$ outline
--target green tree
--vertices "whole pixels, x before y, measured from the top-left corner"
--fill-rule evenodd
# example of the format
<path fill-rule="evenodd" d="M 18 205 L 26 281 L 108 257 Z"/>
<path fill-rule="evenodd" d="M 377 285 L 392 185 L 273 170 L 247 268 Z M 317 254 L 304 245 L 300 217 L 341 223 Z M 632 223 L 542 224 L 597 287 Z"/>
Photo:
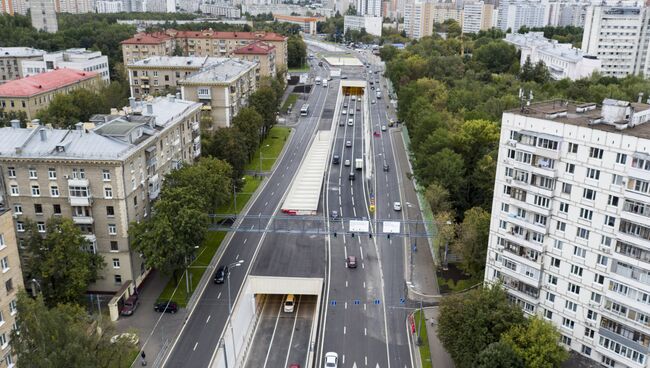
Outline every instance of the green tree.
<path fill-rule="evenodd" d="M 448 212 L 452 210 L 449 191 L 439 184 L 434 182 L 427 186 L 424 194 L 428 204 L 429 204 L 434 215 L 441 212 Z"/>
<path fill-rule="evenodd" d="M 48 308 L 40 295 L 33 300 L 23 291 L 18 294 L 16 322 L 19 328 L 12 331 L 11 346 L 17 357 L 20 367 L 33 368 L 68 367 L 82 367 L 115 368 L 128 366 L 133 358 L 132 353 L 137 347 L 125 339 L 118 339 L 112 344 L 110 340 L 115 328 L 108 322 L 95 322 L 89 319 L 84 309 L 77 305 L 61 304 Z"/>
<path fill-rule="evenodd" d="M 201 157 L 199 161 L 192 165 L 185 165 L 178 169 L 172 171 L 165 176 L 166 190 L 177 189 L 184 192 L 190 192 L 200 199 L 202 211 L 213 213 L 217 207 L 229 200 L 232 189 L 232 169 L 227 162 L 211 157 Z"/>
<path fill-rule="evenodd" d="M 479 353 L 476 366 L 478 368 L 525 368 L 524 362 L 518 354 L 514 351 L 510 345 L 502 342 L 494 342 Z"/>
<path fill-rule="evenodd" d="M 287 63 L 289 68 L 298 68 L 302 67 L 306 60 L 307 54 L 307 48 L 301 36 L 297 35 L 293 35 L 288 38 L 287 43 Z"/>
<path fill-rule="evenodd" d="M 450 296 L 443 299 L 440 306 L 440 316 L 438 320 L 438 335 L 445 348 L 450 354 L 457 368 L 471 368 L 476 366 L 478 355 L 489 345 L 498 341 L 503 333 L 509 330 L 513 326 L 524 324 L 525 318 L 521 310 L 515 305 L 510 304 L 503 289 L 498 285 L 491 287 L 485 287 L 472 290 L 466 293 Z"/>
<path fill-rule="evenodd" d="M 65 128 L 73 127 L 77 122 L 86 122 L 93 114 L 100 113 L 106 113 L 110 108 L 105 105 L 105 101 L 99 93 L 83 88 L 72 91 L 67 94 L 57 94 L 47 108 L 40 111 L 38 115 L 42 122 L 51 124 L 56 127 Z"/>
<path fill-rule="evenodd" d="M 253 108 L 248 107 L 241 109 L 237 116 L 232 121 L 233 126 L 242 133 L 244 140 L 243 144 L 245 145 L 249 160 L 251 159 L 256 150 L 259 146 L 262 138 L 263 127 L 264 127 L 262 116 Z"/>
<path fill-rule="evenodd" d="M 210 136 L 202 137 L 203 141 L 202 146 L 203 150 L 206 154 L 225 161 L 231 165 L 232 169 L 232 177 L 235 182 L 244 175 L 244 169 L 248 161 L 249 156 L 247 151 L 241 143 L 245 140 L 243 133 L 236 129 L 232 128 L 219 128 Z"/>
<path fill-rule="evenodd" d="M 489 233 L 490 217 L 490 213 L 479 207 L 473 207 L 465 212 L 463 221 L 460 226 L 459 235 L 454 245 L 454 249 L 461 255 L 460 269 L 474 277 L 478 277 L 482 275 L 484 270 L 487 252 L 487 248 Z"/>
<path fill-rule="evenodd" d="M 527 368 L 559 368 L 568 357 L 567 351 L 559 344 L 560 334 L 552 324 L 536 316 L 528 320 L 526 324 L 515 325 L 501 336 L 501 342 L 508 345 L 522 358 Z"/>
<path fill-rule="evenodd" d="M 466 192 L 466 171 L 463 157 L 449 148 L 445 148 L 431 155 L 416 156 L 416 175 L 427 183 L 436 181 L 450 192 L 453 204 L 460 205 L 464 203 L 464 199 Z"/>
<path fill-rule="evenodd" d="M 261 87 L 249 97 L 249 106 L 258 112 L 262 116 L 264 127 L 263 135 L 266 135 L 276 122 L 276 114 L 279 108 L 278 103 L 279 99 L 275 90 L 270 85 Z"/>
<path fill-rule="evenodd" d="M 534 67 L 529 54 L 529 56 L 527 56 L 526 60 L 522 66 L 519 73 L 519 77 L 522 81 L 526 82 L 533 81 L 535 78 Z"/>
<path fill-rule="evenodd" d="M 544 62 L 540 60 L 535 65 L 533 70 L 534 76 L 533 80 L 538 83 L 541 84 L 547 83 L 551 78 L 550 73 L 547 67 Z"/>
<path fill-rule="evenodd" d="M 62 303 L 79 303 L 90 284 L 96 280 L 99 272 L 105 265 L 102 257 L 90 251 L 90 244 L 87 239 L 83 237 L 79 229 L 70 219 L 54 217 L 47 222 L 44 237 L 39 232 L 35 223 L 28 220 L 25 225 L 25 242 L 29 256 L 26 261 L 26 270 L 28 270 L 28 279 L 36 279 L 40 284 L 43 295 L 48 306 L 52 306 Z"/>
<path fill-rule="evenodd" d="M 516 57 L 516 52 L 515 47 L 500 40 L 491 42 L 476 49 L 473 55 L 473 59 L 480 65 L 491 73 L 503 73 L 508 71 L 512 67 L 513 63 L 517 62 Z"/>

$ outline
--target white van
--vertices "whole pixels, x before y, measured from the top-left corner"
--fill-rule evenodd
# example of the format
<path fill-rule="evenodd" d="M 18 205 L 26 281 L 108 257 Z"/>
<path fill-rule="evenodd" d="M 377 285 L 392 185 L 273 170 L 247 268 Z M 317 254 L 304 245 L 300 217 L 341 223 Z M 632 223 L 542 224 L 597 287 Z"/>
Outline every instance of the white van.
<path fill-rule="evenodd" d="M 295 298 L 293 294 L 288 294 L 284 303 L 284 307 L 283 308 L 284 312 L 289 313 L 293 313 L 294 311 L 295 302 Z"/>
<path fill-rule="evenodd" d="M 328 86 L 328 82 L 327 79 L 323 79 L 322 83 L 323 87 L 327 87 Z"/>

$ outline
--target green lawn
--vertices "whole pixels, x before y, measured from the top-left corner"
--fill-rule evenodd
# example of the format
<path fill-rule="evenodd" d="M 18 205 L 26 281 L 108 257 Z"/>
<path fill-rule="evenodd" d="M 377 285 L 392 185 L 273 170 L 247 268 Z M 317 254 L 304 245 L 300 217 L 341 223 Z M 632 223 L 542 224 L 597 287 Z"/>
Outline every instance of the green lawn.
<path fill-rule="evenodd" d="M 281 113 L 286 114 L 288 109 L 289 105 L 292 105 L 292 109 L 295 109 L 295 103 L 298 99 L 299 98 L 299 94 L 295 93 L 290 93 L 280 110 Z"/>
<path fill-rule="evenodd" d="M 261 146 L 255 153 L 252 160 L 245 168 L 245 170 L 256 171 L 260 171 L 260 160 L 261 162 L 261 167 L 262 171 L 269 171 L 273 166 L 279 156 L 290 133 L 290 128 L 275 126 L 271 130 L 267 137 L 263 141 Z M 261 151 L 261 157 L 260 154 L 260 149 Z"/>
<path fill-rule="evenodd" d="M 197 257 L 192 263 L 189 268 L 190 278 L 190 294 L 188 295 L 186 291 L 187 287 L 185 277 L 185 273 L 179 278 L 178 289 L 172 277 L 158 299 L 171 300 L 175 302 L 181 307 L 186 307 L 191 294 L 196 288 L 208 265 L 215 254 L 226 234 L 225 232 L 208 232 L 205 240 L 198 250 Z"/>
<path fill-rule="evenodd" d="M 248 201 L 261 183 L 261 179 L 247 174 L 244 178 L 244 186 L 237 194 L 237 209 L 234 205 L 234 201 L 231 200 L 230 203 L 224 204 L 217 209 L 216 214 L 230 214 L 239 213 L 246 205 Z"/>
<path fill-rule="evenodd" d="M 310 68 L 308 64 L 306 64 L 301 67 L 297 68 L 290 68 L 289 67 L 288 72 L 309 72 Z"/>
<path fill-rule="evenodd" d="M 458 280 L 456 281 L 452 279 L 447 279 L 443 277 L 438 276 L 437 278 L 439 287 L 446 286 L 448 287 L 450 292 L 460 292 L 465 290 L 481 282 L 483 280 L 477 279 L 471 279 Z"/>
<path fill-rule="evenodd" d="M 419 347 L 419 350 L 423 368 L 432 368 L 432 363 L 431 356 L 428 339 L 426 325 L 426 318 L 422 322 L 421 335 L 422 343 Z M 420 311 L 416 311 L 414 314 L 415 320 L 415 324 L 417 330 L 420 325 Z"/>

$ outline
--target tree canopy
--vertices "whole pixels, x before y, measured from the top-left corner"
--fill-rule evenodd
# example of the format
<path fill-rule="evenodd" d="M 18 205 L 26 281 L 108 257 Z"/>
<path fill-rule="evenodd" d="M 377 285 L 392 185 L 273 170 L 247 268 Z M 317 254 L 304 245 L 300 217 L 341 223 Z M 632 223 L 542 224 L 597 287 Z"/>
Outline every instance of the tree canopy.
<path fill-rule="evenodd" d="M 537 316 L 529 320 L 524 324 L 514 326 L 501 337 L 501 342 L 509 346 L 517 355 L 521 357 L 527 368 L 559 368 L 568 357 L 568 353 L 563 347 L 558 344 L 561 335 L 553 325 Z"/>
<path fill-rule="evenodd" d="M 288 58 L 287 63 L 289 68 L 299 68 L 303 66 L 307 59 L 307 49 L 306 45 L 302 39 L 299 35 L 293 35 L 288 38 L 287 42 L 287 46 Z"/>

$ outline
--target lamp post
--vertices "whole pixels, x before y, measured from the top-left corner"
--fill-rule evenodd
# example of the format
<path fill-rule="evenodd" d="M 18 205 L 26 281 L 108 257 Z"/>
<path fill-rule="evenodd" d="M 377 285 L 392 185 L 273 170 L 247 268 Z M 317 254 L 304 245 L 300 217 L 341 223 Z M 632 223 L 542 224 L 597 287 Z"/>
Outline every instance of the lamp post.
<path fill-rule="evenodd" d="M 188 257 L 186 254 L 185 259 L 186 266 L 185 270 L 186 288 L 186 299 L 189 299 L 190 292 L 189 267 Z M 200 247 L 198 246 L 194 246 L 194 249 L 198 249 Z"/>
<path fill-rule="evenodd" d="M 259 156 L 259 170 L 260 178 L 262 175 L 262 149 L 271 146 L 268 144 L 260 147 Z"/>
<path fill-rule="evenodd" d="M 446 270 L 448 267 L 447 260 L 448 254 L 449 240 L 447 237 L 446 241 L 444 255 L 443 266 L 443 270 Z M 452 223 L 449 219 L 448 221 L 447 219 L 446 224 L 448 226 L 452 225 Z"/>
<path fill-rule="evenodd" d="M 39 289 L 42 294 L 42 288 L 40 283 L 37 279 L 33 278 L 32 280 L 31 278 L 32 288 L 32 296 L 35 297 L 37 296 L 36 289 L 35 291 L 35 286 L 38 286 Z"/>
<path fill-rule="evenodd" d="M 244 260 L 239 260 L 228 265 L 228 272 L 226 276 L 227 280 L 228 296 L 228 317 L 227 321 L 230 326 L 230 330 L 232 338 L 233 350 L 233 356 L 235 356 L 236 352 L 234 332 L 232 324 L 232 308 L 230 286 L 230 273 L 231 273 L 230 269 L 234 267 L 240 267 L 244 262 Z M 227 354 L 225 341 L 222 340 L 224 348 L 224 354 L 226 357 L 226 368 L 228 368 L 227 358 Z"/>

